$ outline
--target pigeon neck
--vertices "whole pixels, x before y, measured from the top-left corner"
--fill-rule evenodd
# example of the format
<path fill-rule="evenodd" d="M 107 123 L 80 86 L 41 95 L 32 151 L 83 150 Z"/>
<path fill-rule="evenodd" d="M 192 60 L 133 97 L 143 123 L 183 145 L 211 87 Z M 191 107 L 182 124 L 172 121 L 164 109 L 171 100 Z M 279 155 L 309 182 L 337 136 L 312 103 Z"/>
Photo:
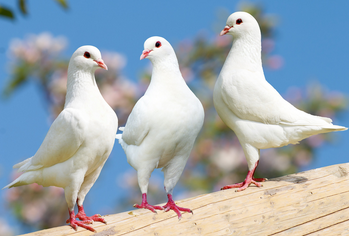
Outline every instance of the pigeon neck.
<path fill-rule="evenodd" d="M 97 91 L 99 94 L 99 91 L 96 83 L 94 74 L 94 70 L 82 70 L 72 66 L 69 66 L 68 70 L 67 91 L 65 105 L 65 107 L 70 103 L 76 99 L 82 99 L 85 101 L 92 97 Z"/>
<path fill-rule="evenodd" d="M 145 94 L 158 94 L 160 90 L 166 93 L 170 91 L 176 91 L 183 92 L 183 86 L 187 86 L 180 72 L 178 62 L 176 58 L 175 58 L 170 61 L 168 60 L 152 62 L 153 68 L 151 80 L 148 88 Z"/>
<path fill-rule="evenodd" d="M 246 35 L 245 37 L 241 37 L 233 39 L 233 44 L 231 49 L 227 58 L 229 67 L 241 68 L 251 70 L 257 70 L 261 69 L 262 64 L 261 57 L 261 37 L 257 35 Z"/>
<path fill-rule="evenodd" d="M 177 70 L 179 71 L 178 61 L 175 55 L 169 54 L 171 55 L 168 55 L 164 58 L 152 58 L 151 61 L 153 65 L 153 69 L 156 70 L 169 70 L 173 71 Z"/>
<path fill-rule="evenodd" d="M 153 66 L 152 81 L 153 82 L 158 79 L 163 81 L 165 76 L 167 82 L 172 79 L 171 77 L 175 78 L 175 79 L 179 77 L 177 76 L 181 76 L 178 63 L 177 58 L 169 57 L 165 59 L 167 60 L 160 60 L 152 61 Z"/>

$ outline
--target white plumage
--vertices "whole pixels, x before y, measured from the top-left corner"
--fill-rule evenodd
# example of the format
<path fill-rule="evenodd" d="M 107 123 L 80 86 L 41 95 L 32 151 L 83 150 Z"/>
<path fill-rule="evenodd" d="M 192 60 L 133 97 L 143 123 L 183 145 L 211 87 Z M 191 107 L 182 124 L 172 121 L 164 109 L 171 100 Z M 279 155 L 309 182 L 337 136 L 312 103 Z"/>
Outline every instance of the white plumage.
<path fill-rule="evenodd" d="M 52 124 L 42 144 L 34 156 L 14 166 L 24 173 L 5 188 L 9 188 L 34 183 L 44 186 L 55 186 L 64 188 L 70 216 L 68 221 L 75 230 L 78 225 L 94 232 L 94 229 L 86 224 L 95 221 L 106 222 L 98 214 L 91 217 L 86 216 L 83 209 L 83 202 L 86 195 L 98 177 L 104 164 L 112 150 L 114 143 L 118 124 L 118 120 L 115 113 L 112 109 L 105 101 L 100 93 L 95 80 L 94 73 L 97 68 L 107 68 L 102 59 L 99 50 L 92 46 L 82 46 L 74 52 L 69 63 L 68 71 L 67 90 L 66 99 L 64 109 Z M 74 211 L 75 201 L 78 204 L 79 212 L 75 217 Z M 81 221 L 74 219 L 78 217 Z"/>
<path fill-rule="evenodd" d="M 145 208 L 151 210 L 158 209 L 173 210 L 181 217 L 180 209 L 182 211 L 192 212 L 189 209 L 177 207 L 172 199 L 172 192 L 184 168 L 198 134 L 203 125 L 204 115 L 202 104 L 187 86 L 180 72 L 178 62 L 174 51 L 170 43 L 163 38 L 159 37 L 151 37 L 144 42 L 144 50 L 140 59 L 147 58 L 153 63 L 153 70 L 150 84 L 145 94 L 137 103 L 133 109 L 128 119 L 122 135 L 118 135 L 117 137 L 125 152 L 130 165 L 137 170 L 139 184 L 142 194 L 142 204 L 134 207 Z M 162 168 L 165 177 L 164 184 L 169 200 L 167 204 L 163 207 L 152 206 L 148 204 L 146 195 L 150 176 L 155 168 Z"/>
<path fill-rule="evenodd" d="M 311 115 L 298 109 L 282 98 L 280 94 L 265 80 L 261 59 L 261 33 L 257 21 L 249 14 L 245 12 L 235 12 L 228 17 L 226 27 L 222 30 L 221 35 L 230 34 L 233 36 L 233 45 L 227 57 L 214 88 L 214 104 L 217 111 L 222 120 L 235 132 L 243 148 L 249 168 L 249 172 L 244 182 L 238 184 L 225 186 L 223 189 L 239 187 L 238 191 L 244 190 L 252 183 L 261 186 L 257 181 L 262 181 L 265 179 L 253 179 L 253 175 L 259 160 L 259 149 L 263 149 L 284 146 L 290 144 L 297 144 L 299 141 L 315 134 L 346 130 L 347 128 L 341 126 L 333 125 L 332 120 L 328 118 Z"/>

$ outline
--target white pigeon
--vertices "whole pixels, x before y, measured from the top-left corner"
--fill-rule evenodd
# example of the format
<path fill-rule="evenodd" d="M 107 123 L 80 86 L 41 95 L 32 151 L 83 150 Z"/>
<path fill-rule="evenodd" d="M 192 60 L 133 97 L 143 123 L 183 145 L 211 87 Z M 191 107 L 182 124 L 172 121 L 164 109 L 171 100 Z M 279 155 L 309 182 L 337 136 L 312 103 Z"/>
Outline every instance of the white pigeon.
<path fill-rule="evenodd" d="M 181 175 L 193 147 L 196 138 L 203 125 L 204 117 L 204 111 L 201 103 L 198 99 L 188 87 L 181 74 L 176 56 L 172 47 L 168 41 L 161 37 L 149 37 L 144 44 L 144 50 L 141 55 L 140 59 L 148 58 L 153 63 L 153 70 L 150 84 L 144 96 L 137 102 L 132 111 L 123 130 L 123 135 L 116 135 L 126 154 L 128 162 L 133 168 L 137 170 L 138 181 L 142 194 L 142 201 L 141 205 L 135 204 L 134 207 L 148 209 L 155 212 L 155 209 L 174 210 L 180 220 L 181 216 L 180 211 L 192 212 L 190 209 L 178 207 L 172 199 L 172 192 Z M 168 199 L 167 203 L 164 207 L 150 205 L 147 201 L 147 190 L 150 177 L 155 168 L 161 168 L 164 173 L 164 184 Z"/>
<path fill-rule="evenodd" d="M 259 187 L 263 185 L 257 182 L 265 181 L 263 178 L 255 179 L 253 175 L 258 164 L 260 155 L 260 149 L 280 147 L 290 144 L 297 144 L 299 141 L 315 134 L 346 130 L 347 128 L 341 126 L 333 125 L 332 120 L 328 118 L 311 115 L 298 109 L 282 98 L 280 94 L 265 80 L 261 58 L 261 34 L 259 26 L 254 17 L 245 12 L 235 12 L 228 17 L 225 27 L 219 35 L 229 34 L 233 36 L 233 44 L 215 84 L 213 97 L 214 101 L 214 105 L 220 117 L 236 134 L 244 151 L 247 161 L 249 169 L 247 176 L 244 182 L 223 187 L 222 189 L 236 188 L 240 191 L 244 190 L 252 183 Z"/>
<path fill-rule="evenodd" d="M 70 217 L 67 221 L 76 231 L 79 226 L 92 231 L 96 231 L 91 227 L 86 225 L 94 221 L 107 222 L 97 214 L 91 217 L 87 217 L 83 208 L 83 204 L 85 197 L 97 179 L 113 147 L 118 124 L 118 120 L 115 113 L 102 97 L 96 83 L 94 73 L 97 68 L 102 68 L 107 70 L 107 67 L 102 59 L 100 51 L 96 47 L 90 46 L 82 46 L 75 51 L 70 60 L 68 69 L 67 90 L 66 99 L 64 109 L 52 124 L 44 140 L 35 155 L 13 166 L 24 173 L 4 188 L 8 188 L 35 183 L 45 186 L 55 186 L 64 188 Z M 75 201 L 78 206 L 78 215 L 74 214 Z M 77 218 L 83 221 L 76 221 Z"/>

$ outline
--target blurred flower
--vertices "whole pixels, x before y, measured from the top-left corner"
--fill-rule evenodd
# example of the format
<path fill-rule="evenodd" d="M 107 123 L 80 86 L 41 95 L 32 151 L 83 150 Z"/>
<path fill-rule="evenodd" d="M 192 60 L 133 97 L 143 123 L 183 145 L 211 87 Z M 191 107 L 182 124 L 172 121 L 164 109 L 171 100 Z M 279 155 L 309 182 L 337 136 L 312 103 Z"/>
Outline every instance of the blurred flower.
<path fill-rule="evenodd" d="M 230 37 L 223 37 L 219 35 L 217 35 L 214 40 L 217 47 L 222 48 L 227 47 L 231 47 L 232 45 L 232 38 Z"/>
<path fill-rule="evenodd" d="M 62 225 L 68 216 L 66 210 L 66 203 L 64 195 L 64 191 L 62 188 L 54 187 L 49 187 L 45 188 L 35 183 L 33 184 L 12 188 L 6 191 L 6 199 L 10 208 L 12 209 L 15 216 L 25 225 L 33 229 L 33 230 L 38 229 Z M 13 180 L 18 177 L 18 173 L 14 172 L 12 176 Z"/>
<path fill-rule="evenodd" d="M 13 230 L 11 228 L 8 224 L 4 219 L 0 218 L 0 235 L 5 236 L 13 236 L 14 234 Z"/>
<path fill-rule="evenodd" d="M 277 55 L 273 55 L 268 58 L 266 63 L 267 63 L 268 68 L 275 70 L 280 69 L 283 65 L 284 61 L 283 63 L 283 58 L 281 56 Z"/>
<path fill-rule="evenodd" d="M 111 70 L 115 72 L 119 72 L 120 71 L 126 66 L 127 62 L 126 57 L 120 54 L 121 53 L 106 51 L 102 51 L 102 56 L 105 63 L 108 67 L 108 70 Z"/>
<path fill-rule="evenodd" d="M 291 160 L 289 156 L 285 154 L 278 153 L 277 149 L 267 149 L 269 150 L 264 150 L 261 152 L 260 163 L 258 168 L 263 170 L 260 171 L 267 170 L 264 172 L 267 172 L 271 170 L 273 170 L 277 172 L 286 172 L 291 164 Z"/>
<path fill-rule="evenodd" d="M 117 179 L 116 177 L 116 182 L 118 186 L 124 189 L 130 188 L 130 186 L 136 186 L 138 183 L 137 175 L 136 171 L 131 169 L 118 175 Z"/>
<path fill-rule="evenodd" d="M 231 47 L 231 37 L 222 37 L 215 35 L 211 38 L 203 34 L 199 34 L 196 38 L 183 40 L 179 43 L 176 51 L 182 74 L 189 86 L 199 98 L 204 107 L 205 113 L 204 127 L 198 137 L 186 167 L 178 184 L 176 194 L 182 198 L 212 191 L 217 191 L 225 185 L 243 181 L 246 175 L 247 165 L 242 149 L 234 132 L 220 119 L 215 110 L 212 97 L 214 84 L 229 51 Z M 5 91 L 8 95 L 28 80 L 35 80 L 39 86 L 53 118 L 57 116 L 63 108 L 65 100 L 68 60 L 61 55 L 67 44 L 67 40 L 62 37 L 55 37 L 48 33 L 43 33 L 38 35 L 30 35 L 23 40 L 15 39 L 10 43 L 9 56 L 11 60 L 11 79 Z M 6 194 L 6 199 L 15 216 L 25 225 L 40 228 L 50 227 L 62 224 L 67 217 L 66 206 L 63 189 L 54 187 L 44 188 L 38 185 L 34 184 L 10 189 Z M 145 93 L 150 81 L 152 68 L 151 63 L 147 63 L 141 74 L 138 82 L 132 82 L 122 74 L 122 70 L 126 65 L 127 61 L 124 56 L 116 52 L 104 51 L 102 55 L 109 70 L 96 70 L 96 79 L 102 95 L 108 103 L 117 113 L 120 126 L 125 122 L 135 103 Z M 314 157 L 314 150 L 332 139 L 331 134 L 322 134 L 307 139 L 296 145 L 262 151 L 259 165 L 256 171 L 256 177 L 272 177 L 292 173 L 310 164 Z M 286 94 L 285 98 L 298 108 L 315 115 L 329 116 L 333 119 L 346 109 L 347 103 L 346 97 L 342 93 L 326 91 L 320 84 L 314 83 L 305 89 L 291 87 Z M 262 57 L 264 67 L 276 70 L 281 68 L 283 64 L 283 58 L 279 55 L 271 55 L 277 43 L 274 35 L 276 19 L 266 15 L 260 5 L 250 4 L 243 4 L 239 9 L 252 13 L 260 24 L 262 35 Z M 132 170 L 118 175 L 116 184 L 124 189 L 125 195 L 116 207 L 119 210 L 130 209 L 133 203 L 140 203 L 141 198 L 136 171 Z M 156 171 L 150 181 L 148 194 L 152 204 L 156 204 L 166 201 L 166 197 L 162 189 L 162 180 Z"/>
<path fill-rule="evenodd" d="M 315 148 L 320 146 L 324 143 L 325 139 L 324 141 L 324 135 L 322 134 L 317 134 L 319 135 L 315 135 L 310 137 L 306 139 L 306 141 L 311 147 Z"/>
<path fill-rule="evenodd" d="M 217 167 L 224 172 L 230 172 L 238 167 L 240 164 L 245 162 L 245 159 L 243 151 L 241 148 L 230 145 L 229 146 L 225 146 L 224 148 L 219 150 L 215 155 L 211 156 L 211 161 L 216 164 Z"/>
<path fill-rule="evenodd" d="M 275 42 L 274 40 L 270 38 L 265 38 L 267 39 L 263 39 L 262 42 L 262 51 L 267 54 L 272 52 L 274 50 L 275 46 Z"/>
<path fill-rule="evenodd" d="M 61 36 L 54 38 L 49 32 L 45 32 L 38 35 L 30 35 L 24 40 L 19 39 L 15 39 L 10 42 L 9 51 L 8 53 L 11 58 L 23 60 L 31 64 L 35 63 L 39 60 L 43 60 L 47 57 L 57 54 L 61 52 L 66 48 L 67 42 L 66 38 Z"/>
<path fill-rule="evenodd" d="M 305 150 L 300 150 L 296 153 L 295 160 L 296 162 L 299 167 L 303 167 L 310 164 L 312 158 L 312 154 L 309 151 Z"/>

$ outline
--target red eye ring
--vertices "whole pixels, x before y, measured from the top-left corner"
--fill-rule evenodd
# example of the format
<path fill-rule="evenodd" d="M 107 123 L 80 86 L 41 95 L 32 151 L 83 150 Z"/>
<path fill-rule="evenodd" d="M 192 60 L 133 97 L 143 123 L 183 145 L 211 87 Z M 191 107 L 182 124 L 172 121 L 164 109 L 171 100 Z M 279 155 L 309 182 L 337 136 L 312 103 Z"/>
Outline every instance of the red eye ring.
<path fill-rule="evenodd" d="M 242 20 L 241 18 L 240 18 L 236 20 L 236 24 L 239 25 L 244 22 Z"/>
<path fill-rule="evenodd" d="M 85 59 L 86 58 L 90 58 L 91 57 L 90 53 L 86 51 L 84 54 Z"/>
<path fill-rule="evenodd" d="M 155 44 L 155 47 L 158 48 L 162 46 L 161 42 L 159 41 L 158 40 Z"/>

